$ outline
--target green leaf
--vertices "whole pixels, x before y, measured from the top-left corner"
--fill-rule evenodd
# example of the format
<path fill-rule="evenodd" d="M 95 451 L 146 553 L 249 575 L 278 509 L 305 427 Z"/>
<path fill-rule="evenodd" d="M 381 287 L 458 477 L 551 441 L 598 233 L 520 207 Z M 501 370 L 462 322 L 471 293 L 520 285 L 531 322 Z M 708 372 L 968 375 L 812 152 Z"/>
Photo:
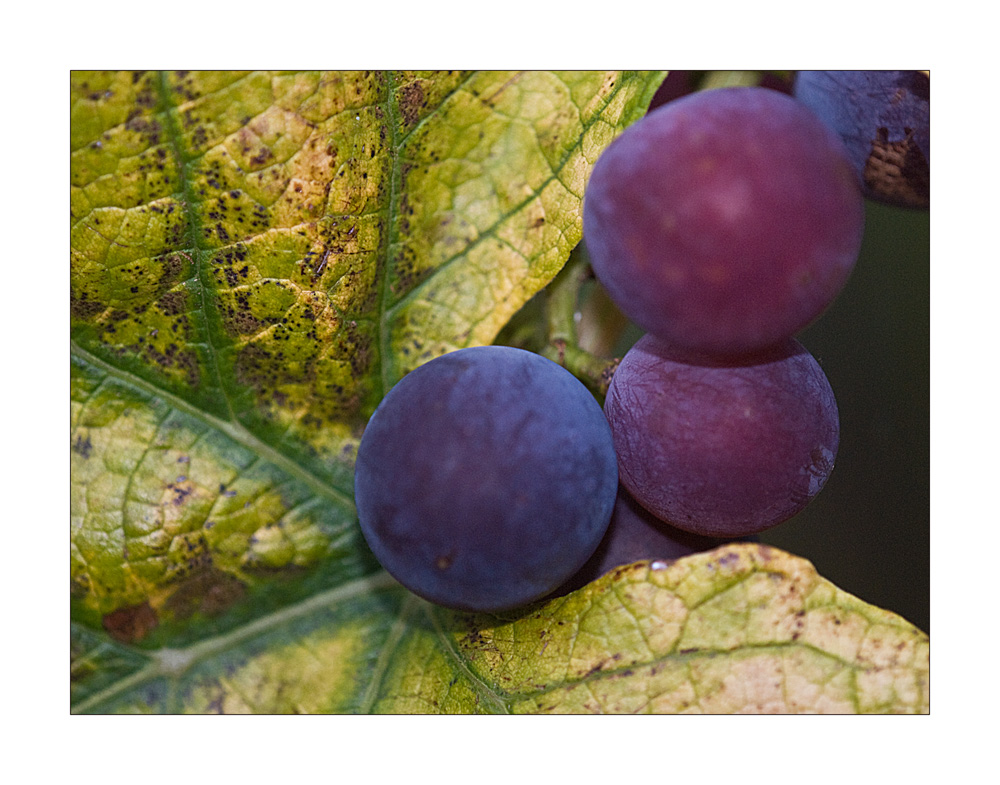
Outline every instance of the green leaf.
<path fill-rule="evenodd" d="M 770 550 L 725 552 L 713 568 L 682 562 L 666 570 L 637 566 L 512 620 L 458 615 L 427 606 L 384 574 L 363 543 L 353 506 L 353 459 L 363 426 L 382 397 L 405 372 L 448 350 L 492 341 L 514 313 L 556 275 L 581 237 L 582 188 L 599 153 L 648 106 L 662 72 L 73 73 L 71 81 L 71 521 L 72 701 L 76 712 L 680 710 L 657 685 L 688 680 L 699 697 L 687 707 L 747 708 L 756 704 L 706 700 L 715 686 L 782 664 L 783 674 L 831 701 L 792 696 L 788 709 L 925 710 L 925 639 L 900 620 L 838 593 L 791 557 Z M 811 581 L 816 634 L 829 628 L 825 607 L 848 629 L 892 630 L 914 656 L 893 666 L 843 649 L 845 636 L 761 644 L 751 620 L 773 612 L 786 632 L 799 611 L 776 595 L 746 594 L 766 574 L 762 587 L 785 585 L 786 562 Z M 661 629 L 680 623 L 685 633 L 671 643 Z M 669 583 L 688 571 L 703 577 Z"/>
<path fill-rule="evenodd" d="M 581 235 L 581 203 L 585 179 L 598 154 L 648 103 L 662 75 L 606 72 L 289 73 L 75 73 L 71 93 L 71 300 L 73 337 L 79 347 L 224 421 L 240 425 L 324 481 L 344 491 L 351 487 L 351 461 L 359 432 L 382 396 L 406 371 L 447 350 L 490 342 L 513 313 L 558 272 Z"/>
<path fill-rule="evenodd" d="M 397 588 L 382 573 L 348 583 L 226 634 L 184 648 L 156 650 L 129 675 L 87 696 L 76 709 L 98 712 L 348 713 L 920 713 L 928 710 L 928 637 L 899 617 L 861 602 L 819 577 L 808 562 L 767 546 L 740 543 L 666 564 L 643 562 L 618 569 L 573 594 L 506 617 L 462 614 L 435 607 Z"/>

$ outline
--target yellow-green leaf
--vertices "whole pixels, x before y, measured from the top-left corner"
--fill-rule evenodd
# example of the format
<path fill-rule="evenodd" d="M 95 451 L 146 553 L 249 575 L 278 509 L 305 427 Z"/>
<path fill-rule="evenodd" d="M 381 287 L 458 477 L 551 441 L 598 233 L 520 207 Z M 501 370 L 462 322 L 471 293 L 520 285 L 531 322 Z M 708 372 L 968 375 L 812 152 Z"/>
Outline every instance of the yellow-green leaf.
<path fill-rule="evenodd" d="M 570 595 L 503 617 L 454 613 L 429 605 L 395 586 L 383 574 L 362 579 L 288 607 L 245 628 L 180 649 L 159 649 L 130 675 L 90 695 L 78 708 L 98 712 L 160 711 L 169 712 L 582 713 L 922 713 L 928 711 L 928 637 L 896 615 L 868 605 L 822 579 L 808 562 L 767 546 L 740 543 L 670 563 L 642 562 L 621 568 Z"/>
<path fill-rule="evenodd" d="M 580 237 L 583 182 L 599 152 L 645 109 L 663 74 L 616 72 L 74 72 L 71 76 L 71 584 L 73 619 L 107 646 L 172 647 L 204 640 L 379 570 L 357 529 L 352 494 L 353 454 L 368 416 L 391 385 L 414 365 L 454 347 L 489 342 L 511 314 L 555 275 Z M 85 694 L 106 677 L 88 653 L 74 672 L 75 694 Z"/>
<path fill-rule="evenodd" d="M 583 184 L 599 152 L 644 110 L 663 74 L 608 72 L 334 72 L 284 73 L 223 71 L 202 73 L 73 72 L 71 92 L 71 302 L 73 337 L 78 347 L 225 421 L 238 424 L 340 489 L 350 488 L 350 465 L 358 434 L 380 398 L 407 370 L 447 350 L 490 342 L 513 313 L 557 273 L 580 238 Z"/>

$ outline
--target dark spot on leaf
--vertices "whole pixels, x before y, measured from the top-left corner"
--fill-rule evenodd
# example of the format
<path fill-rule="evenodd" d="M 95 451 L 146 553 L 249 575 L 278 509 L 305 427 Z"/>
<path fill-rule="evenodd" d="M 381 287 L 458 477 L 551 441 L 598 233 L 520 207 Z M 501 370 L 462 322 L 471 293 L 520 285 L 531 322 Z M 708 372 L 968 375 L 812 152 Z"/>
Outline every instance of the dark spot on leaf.
<path fill-rule="evenodd" d="M 184 484 L 187 478 L 178 477 L 176 482 L 168 484 L 166 487 L 174 493 L 171 503 L 175 506 L 180 506 L 193 492 L 193 487 Z"/>
<path fill-rule="evenodd" d="M 486 641 L 479 631 L 474 629 L 466 635 L 463 642 L 467 646 L 475 647 L 483 645 Z"/>
<path fill-rule="evenodd" d="M 198 612 L 208 616 L 217 616 L 225 611 L 246 596 L 246 587 L 243 582 L 211 565 L 194 570 L 182 580 L 166 601 L 165 607 L 177 620 L 183 620 Z"/>
<path fill-rule="evenodd" d="M 274 158 L 272 151 L 266 147 L 262 147 L 254 156 L 249 159 L 250 163 L 255 166 L 259 166 Z"/>
<path fill-rule="evenodd" d="M 181 253 L 170 253 L 162 258 L 162 271 L 157 283 L 158 288 L 162 291 L 169 289 L 179 280 L 183 271 L 185 258 Z"/>
<path fill-rule="evenodd" d="M 232 333 L 241 334 L 255 334 L 261 331 L 265 324 L 247 311 L 238 309 L 227 315 L 226 320 L 227 326 Z"/>
<path fill-rule="evenodd" d="M 87 299 L 87 295 L 84 291 L 80 296 L 76 297 L 71 296 L 71 314 L 82 319 L 89 319 L 105 311 L 107 306 L 100 302 Z"/>
<path fill-rule="evenodd" d="M 409 126 L 416 122 L 424 105 L 424 92 L 420 82 L 412 82 L 402 87 L 399 92 L 399 105 L 405 126 Z"/>
<path fill-rule="evenodd" d="M 179 351 L 175 344 L 170 344 L 162 353 L 151 344 L 147 344 L 143 352 L 147 360 L 164 368 L 177 367 L 184 371 L 187 384 L 192 387 L 198 386 L 200 379 L 200 372 L 197 355 L 193 350 L 187 350 Z M 155 338 L 159 330 L 152 330 L 150 337 Z"/>
<path fill-rule="evenodd" d="M 159 310 L 166 315 L 175 315 L 183 312 L 186 298 L 185 292 L 181 290 L 174 290 L 166 293 L 161 297 L 157 303 Z"/>
<path fill-rule="evenodd" d="M 92 451 L 92 444 L 89 435 L 85 437 L 80 435 L 78 435 L 72 447 L 72 450 L 80 455 L 85 459 L 89 458 Z"/>
<path fill-rule="evenodd" d="M 128 643 L 136 642 L 141 640 L 158 625 L 159 621 L 156 612 L 147 601 L 139 605 L 122 608 L 104 616 L 102 620 L 103 627 L 112 637 L 121 642 Z"/>

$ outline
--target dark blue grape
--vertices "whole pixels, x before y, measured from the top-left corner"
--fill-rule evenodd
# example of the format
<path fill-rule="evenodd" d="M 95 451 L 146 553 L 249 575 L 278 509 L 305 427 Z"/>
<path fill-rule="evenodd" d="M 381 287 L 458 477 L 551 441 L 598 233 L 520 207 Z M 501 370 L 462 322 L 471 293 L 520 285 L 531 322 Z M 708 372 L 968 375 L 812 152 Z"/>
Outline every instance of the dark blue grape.
<path fill-rule="evenodd" d="M 719 354 L 742 354 L 783 342 L 815 319 L 841 291 L 857 259 L 863 234 L 864 204 L 859 181 L 840 139 L 794 98 L 769 89 L 744 87 L 708 90 L 673 100 L 631 125 L 598 159 L 584 194 L 584 236 L 595 273 L 619 308 L 643 329 L 688 350 Z"/>
<path fill-rule="evenodd" d="M 915 208 L 929 207 L 929 162 L 930 154 L 929 101 L 929 73 L 920 71 L 799 71 L 796 76 L 793 94 L 843 139 L 857 172 L 862 176 L 866 195 L 873 199 L 893 205 Z"/>
<path fill-rule="evenodd" d="M 613 433 L 621 482 L 644 508 L 675 527 L 710 537 L 738 537 L 760 532 L 786 520 L 799 511 L 820 491 L 832 470 L 839 443 L 839 420 L 835 398 L 827 378 L 816 361 L 799 343 L 791 339 L 776 349 L 738 361 L 720 361 L 683 354 L 647 334 L 631 348 L 614 373 L 604 408 Z"/>
<path fill-rule="evenodd" d="M 579 569 L 598 546 L 608 526 L 617 490 L 617 467 L 610 430 L 599 404 L 579 381 L 559 365 L 533 353 L 509 347 L 489 346 L 464 349 L 439 357 L 409 373 L 386 395 L 368 424 L 359 447 L 355 475 L 356 505 L 364 537 L 384 568 L 416 594 L 443 606 L 474 611 L 495 611 L 517 607 L 545 596 Z"/>

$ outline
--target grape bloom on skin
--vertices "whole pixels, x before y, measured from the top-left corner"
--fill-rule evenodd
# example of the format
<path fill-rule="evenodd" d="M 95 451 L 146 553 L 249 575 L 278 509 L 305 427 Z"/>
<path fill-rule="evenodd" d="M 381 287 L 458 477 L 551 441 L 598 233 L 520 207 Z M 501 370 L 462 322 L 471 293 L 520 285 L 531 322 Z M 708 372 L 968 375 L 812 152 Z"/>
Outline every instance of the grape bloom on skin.
<path fill-rule="evenodd" d="M 497 611 L 521 606 L 547 595 L 577 571 L 595 551 L 608 527 L 618 488 L 617 465 L 610 429 L 599 404 L 581 382 L 559 365 L 539 355 L 511 347 L 485 346 L 463 349 L 438 357 L 410 372 L 385 397 L 368 423 L 359 448 L 355 473 L 356 503 L 363 535 L 382 566 L 411 591 L 439 605 L 471 611 Z"/>
<path fill-rule="evenodd" d="M 860 180 L 839 137 L 796 99 L 766 88 L 739 87 L 702 91 L 665 104 L 629 127 L 598 159 L 586 189 L 584 203 L 584 237 L 596 276 L 622 311 L 644 330 L 685 349 L 719 355 L 754 352 L 787 339 L 818 317 L 842 289 L 859 255 L 864 223 L 864 204 Z"/>
<path fill-rule="evenodd" d="M 777 525 L 803 509 L 822 488 L 832 470 L 839 443 L 839 418 L 833 391 L 817 361 L 793 338 L 773 350 L 738 361 L 723 362 L 678 351 L 646 334 L 626 354 L 615 373 L 605 403 L 605 411 L 613 433 L 621 482 L 643 507 L 671 525 L 696 534 L 713 537 L 738 537 L 753 534 Z"/>

